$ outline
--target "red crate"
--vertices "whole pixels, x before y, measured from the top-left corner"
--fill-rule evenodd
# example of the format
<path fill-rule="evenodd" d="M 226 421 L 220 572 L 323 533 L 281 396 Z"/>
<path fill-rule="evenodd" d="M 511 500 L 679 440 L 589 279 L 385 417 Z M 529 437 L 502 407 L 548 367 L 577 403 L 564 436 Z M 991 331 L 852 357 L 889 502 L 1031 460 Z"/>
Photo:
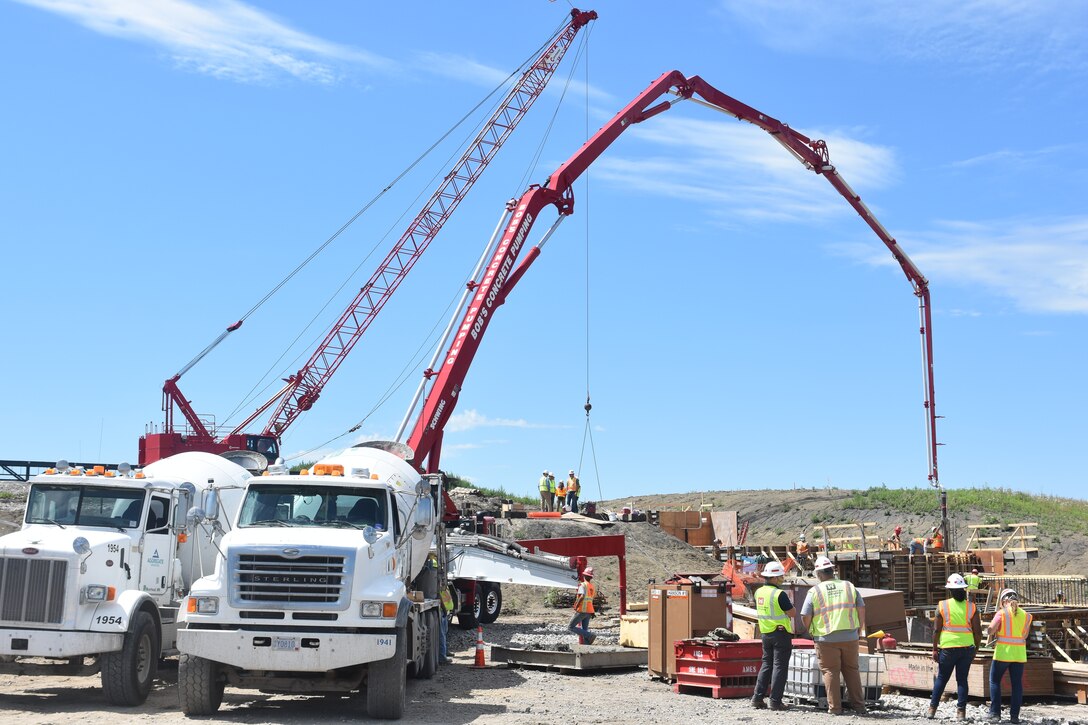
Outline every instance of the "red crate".
<path fill-rule="evenodd" d="M 701 640 L 679 640 L 674 643 L 676 658 L 710 660 L 760 659 L 762 655 L 762 640 L 741 640 L 733 642 L 724 641 L 720 642 Z"/>
<path fill-rule="evenodd" d="M 673 687 L 674 692 L 682 694 L 707 694 L 714 699 L 733 698 L 752 698 L 756 681 L 756 676 L 744 677 L 715 677 L 681 672 L 677 674 L 677 679 Z"/>
<path fill-rule="evenodd" d="M 697 675 L 707 675 L 717 677 L 741 677 L 757 675 L 761 664 L 761 659 L 714 660 L 686 658 L 676 658 L 677 673 L 685 673 Z"/>

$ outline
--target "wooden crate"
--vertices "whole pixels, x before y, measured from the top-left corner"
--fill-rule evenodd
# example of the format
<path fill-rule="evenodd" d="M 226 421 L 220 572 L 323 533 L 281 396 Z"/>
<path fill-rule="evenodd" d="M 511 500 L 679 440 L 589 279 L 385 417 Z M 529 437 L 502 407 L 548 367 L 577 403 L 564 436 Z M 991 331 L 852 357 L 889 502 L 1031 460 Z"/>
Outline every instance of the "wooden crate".
<path fill-rule="evenodd" d="M 885 653 L 886 670 L 885 685 L 895 688 L 931 692 L 938 665 L 932 661 L 930 649 L 901 649 Z M 1054 694 L 1054 661 L 1046 658 L 1030 658 L 1026 664 L 1024 674 L 1024 692 L 1026 696 Z M 993 654 L 986 652 L 976 655 L 969 672 L 969 696 L 989 699 L 989 672 Z M 946 693 L 956 694 L 954 675 L 946 688 Z M 1011 691 L 1007 673 L 1002 682 L 1002 693 Z"/>
<path fill-rule="evenodd" d="M 648 649 L 649 631 L 648 615 L 642 614 L 634 615 L 629 614 L 620 616 L 620 637 L 619 642 L 620 646 Z"/>

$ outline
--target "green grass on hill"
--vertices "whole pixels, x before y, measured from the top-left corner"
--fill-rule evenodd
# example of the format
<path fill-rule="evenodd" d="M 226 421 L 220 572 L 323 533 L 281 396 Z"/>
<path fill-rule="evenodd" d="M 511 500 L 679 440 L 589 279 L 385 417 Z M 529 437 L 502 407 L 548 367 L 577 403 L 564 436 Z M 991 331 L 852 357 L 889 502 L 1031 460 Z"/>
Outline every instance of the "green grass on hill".
<path fill-rule="evenodd" d="M 981 512 L 986 518 L 978 523 L 1008 523 L 1036 522 L 1050 531 L 1088 533 L 1088 502 L 1074 499 L 1034 495 L 1001 488 L 948 489 L 948 508 L 951 513 Z M 920 515 L 931 514 L 939 508 L 938 493 L 931 489 L 892 489 L 881 486 L 858 492 L 841 504 L 846 509 L 881 509 L 902 511 Z"/>

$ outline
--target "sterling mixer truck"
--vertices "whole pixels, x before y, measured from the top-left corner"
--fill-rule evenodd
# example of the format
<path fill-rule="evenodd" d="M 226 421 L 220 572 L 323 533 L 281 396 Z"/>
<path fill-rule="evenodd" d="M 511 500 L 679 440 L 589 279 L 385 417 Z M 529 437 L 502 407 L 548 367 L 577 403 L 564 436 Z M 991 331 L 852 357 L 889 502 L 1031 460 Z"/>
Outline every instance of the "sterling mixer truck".
<path fill-rule="evenodd" d="M 138 472 L 121 463 L 117 470 L 73 468 L 64 462 L 32 479 L 21 530 L 0 537 L 0 673 L 25 675 L 100 674 L 104 693 L 112 704 L 133 706 L 144 702 L 151 688 L 160 656 L 175 654 L 179 602 L 185 597 L 194 578 L 212 570 L 217 539 L 228 525 L 250 472 L 222 457 L 206 453 L 187 452 L 161 460 Z M 197 530 L 187 519 L 187 512 L 195 506 L 218 512 Z"/>

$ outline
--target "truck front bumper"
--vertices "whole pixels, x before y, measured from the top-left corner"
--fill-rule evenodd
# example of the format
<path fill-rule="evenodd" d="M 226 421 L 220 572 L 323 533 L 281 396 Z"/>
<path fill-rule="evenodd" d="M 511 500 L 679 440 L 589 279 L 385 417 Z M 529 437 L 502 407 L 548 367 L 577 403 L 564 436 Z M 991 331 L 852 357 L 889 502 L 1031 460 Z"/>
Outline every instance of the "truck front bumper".
<path fill-rule="evenodd" d="M 392 629 L 387 632 L 350 633 L 336 632 L 307 632 L 303 633 L 275 631 L 181 629 L 178 633 L 177 645 L 179 652 L 248 670 L 319 672 L 388 659 L 394 656 L 396 647 L 396 635 Z"/>
<path fill-rule="evenodd" d="M 118 651 L 122 649 L 125 634 L 82 631 L 67 631 L 12 629 L 0 629 L 0 655 L 10 655 L 27 657 L 64 658 Z"/>

